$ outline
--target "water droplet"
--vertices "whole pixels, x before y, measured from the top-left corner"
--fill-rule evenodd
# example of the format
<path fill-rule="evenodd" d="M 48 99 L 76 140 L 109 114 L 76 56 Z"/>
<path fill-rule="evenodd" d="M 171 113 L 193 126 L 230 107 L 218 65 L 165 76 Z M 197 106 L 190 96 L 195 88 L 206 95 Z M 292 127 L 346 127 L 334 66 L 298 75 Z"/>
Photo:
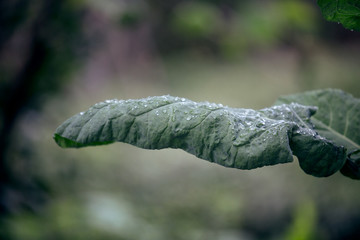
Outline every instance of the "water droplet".
<path fill-rule="evenodd" d="M 161 112 L 166 113 L 167 113 L 167 110 L 164 110 Z"/>
<path fill-rule="evenodd" d="M 181 98 L 181 101 L 184 102 L 185 100 L 185 98 Z"/>
<path fill-rule="evenodd" d="M 145 104 L 144 103 L 144 107 L 147 107 L 149 105 Z"/>
<path fill-rule="evenodd" d="M 80 112 L 80 115 L 84 115 L 84 112 Z"/>
<path fill-rule="evenodd" d="M 192 119 L 191 118 L 190 116 L 185 119 L 188 120 L 188 121 Z"/>

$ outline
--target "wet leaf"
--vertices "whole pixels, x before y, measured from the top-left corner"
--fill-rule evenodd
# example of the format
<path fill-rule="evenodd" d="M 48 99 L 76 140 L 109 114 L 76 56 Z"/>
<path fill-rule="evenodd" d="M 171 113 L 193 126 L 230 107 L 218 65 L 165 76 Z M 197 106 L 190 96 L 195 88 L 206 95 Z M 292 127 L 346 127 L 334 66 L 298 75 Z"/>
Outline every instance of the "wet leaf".
<path fill-rule="evenodd" d="M 339 146 L 344 146 L 347 150 L 349 157 L 344 169 L 342 172 L 348 172 L 352 169 L 354 169 L 353 173 L 345 174 L 344 175 L 349 176 L 353 174 L 357 175 L 359 180 L 359 169 L 355 170 L 355 166 L 360 167 L 359 157 L 355 157 L 355 153 L 360 149 L 360 99 L 354 98 L 352 95 L 340 90 L 332 89 L 327 89 L 323 90 L 311 91 L 308 92 L 281 97 L 278 99 L 277 104 L 292 103 L 297 103 L 305 105 L 317 106 L 318 108 L 316 114 L 311 119 L 314 124 L 314 129 L 322 136 L 332 141 Z"/>
<path fill-rule="evenodd" d="M 310 118 L 317 108 L 293 104 L 276 106 L 257 111 L 249 109 L 242 109 L 225 107 L 220 104 L 216 104 L 205 102 L 198 103 L 182 98 L 167 96 L 161 96 L 135 100 L 109 100 L 96 104 L 88 110 L 75 115 L 63 123 L 55 132 L 54 139 L 62 147 L 81 147 L 107 144 L 115 142 L 123 142 L 147 149 L 180 148 L 200 158 L 228 167 L 243 169 L 251 169 L 263 166 L 289 162 L 293 160 L 292 154 L 297 156 L 304 171 L 315 176 L 328 176 L 339 170 L 343 165 L 346 158 L 344 148 L 336 145 L 320 136 L 314 131 Z"/>

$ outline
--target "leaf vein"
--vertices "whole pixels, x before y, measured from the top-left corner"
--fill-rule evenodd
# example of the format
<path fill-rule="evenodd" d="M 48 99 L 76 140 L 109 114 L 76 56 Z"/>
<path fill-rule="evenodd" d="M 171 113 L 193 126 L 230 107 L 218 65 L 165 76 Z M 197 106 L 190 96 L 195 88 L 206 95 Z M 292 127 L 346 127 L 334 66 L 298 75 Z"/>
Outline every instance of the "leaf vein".
<path fill-rule="evenodd" d="M 316 120 L 316 125 L 319 126 L 319 125 L 332 133 L 338 137 L 345 140 L 346 141 L 353 145 L 354 147 L 359 148 L 360 148 L 360 145 L 356 144 L 355 142 L 343 135 L 333 129 L 319 120 L 319 119 L 314 118 L 312 119 Z"/>

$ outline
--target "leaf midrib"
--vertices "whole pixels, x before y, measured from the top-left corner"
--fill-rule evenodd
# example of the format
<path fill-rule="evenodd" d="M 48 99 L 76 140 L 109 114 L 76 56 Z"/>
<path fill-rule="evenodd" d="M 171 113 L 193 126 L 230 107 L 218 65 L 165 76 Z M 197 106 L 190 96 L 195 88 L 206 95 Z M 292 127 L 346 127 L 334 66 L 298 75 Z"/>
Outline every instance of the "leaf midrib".
<path fill-rule="evenodd" d="M 353 141 L 344 135 L 338 132 L 329 126 L 325 124 L 321 121 L 315 117 L 312 117 L 313 122 L 315 119 L 315 126 L 321 125 L 320 126 L 323 128 L 327 130 L 338 137 L 344 140 L 352 145 L 356 148 L 360 149 L 360 145 L 357 144 Z"/>

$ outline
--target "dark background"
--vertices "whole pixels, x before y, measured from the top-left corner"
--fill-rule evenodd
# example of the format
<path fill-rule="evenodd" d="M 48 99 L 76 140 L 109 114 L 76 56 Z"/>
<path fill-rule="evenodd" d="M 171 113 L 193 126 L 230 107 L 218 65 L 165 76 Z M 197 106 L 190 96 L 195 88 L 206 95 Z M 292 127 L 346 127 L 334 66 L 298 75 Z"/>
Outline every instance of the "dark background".
<path fill-rule="evenodd" d="M 249 239 L 360 239 L 360 183 L 338 174 L 327 178 L 316 178 L 305 174 L 299 167 L 297 162 L 247 171 L 224 168 L 196 158 L 180 150 L 149 151 L 118 143 L 107 146 L 70 150 L 59 148 L 51 138 L 57 126 L 72 115 L 86 109 L 97 102 L 112 98 L 125 99 L 168 94 L 198 101 L 209 101 L 231 106 L 258 109 L 271 106 L 278 96 L 308 90 L 324 88 L 340 88 L 360 98 L 360 33 L 344 29 L 341 25 L 324 21 L 314 0 L 258 0 L 254 1 L 216 0 L 187 1 L 183 0 L 82 0 L 0 0 L 0 239 L 209 239 L 224 240 Z"/>

